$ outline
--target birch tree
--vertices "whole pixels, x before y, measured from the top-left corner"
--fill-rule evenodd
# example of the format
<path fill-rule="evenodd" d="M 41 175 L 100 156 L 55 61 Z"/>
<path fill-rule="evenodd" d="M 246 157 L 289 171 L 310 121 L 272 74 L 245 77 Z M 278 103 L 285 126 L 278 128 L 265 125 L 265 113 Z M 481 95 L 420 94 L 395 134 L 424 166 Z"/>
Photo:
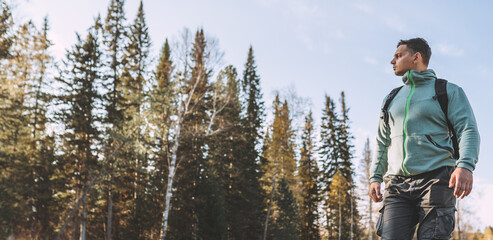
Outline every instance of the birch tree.
<path fill-rule="evenodd" d="M 182 41 L 177 51 L 181 69 L 177 74 L 177 90 L 178 108 L 176 115 L 172 116 L 172 146 L 170 154 L 165 206 L 163 216 L 163 227 L 161 239 L 166 239 L 168 224 L 170 220 L 171 204 L 180 205 L 176 208 L 176 214 L 181 217 L 172 223 L 179 226 L 173 234 L 189 238 L 196 238 L 199 229 L 196 212 L 196 204 L 202 203 L 195 193 L 196 189 L 201 183 L 200 175 L 204 166 L 204 153 L 202 148 L 204 144 L 204 138 L 217 133 L 222 129 L 211 131 L 216 115 L 224 109 L 224 105 L 214 105 L 214 92 L 211 93 L 208 81 L 218 63 L 223 56 L 212 39 L 208 46 L 203 30 L 197 30 L 193 47 L 190 43 L 189 31 L 185 30 L 182 36 Z M 173 189 L 177 170 L 181 170 L 176 192 L 180 195 L 174 195 Z M 212 107 L 208 108 L 205 99 L 212 100 Z M 179 169 L 180 164 L 184 164 L 183 168 Z"/>
<path fill-rule="evenodd" d="M 363 157 L 360 162 L 360 168 L 358 172 L 360 173 L 359 178 L 360 176 L 360 184 L 362 187 L 361 191 L 363 196 L 363 201 L 367 202 L 364 204 L 365 208 L 364 214 L 368 222 L 366 229 L 367 229 L 368 239 L 372 240 L 376 237 L 374 229 L 374 224 L 373 220 L 374 216 L 374 211 L 373 202 L 369 196 L 367 196 L 369 185 L 370 187 L 370 176 L 371 154 L 370 142 L 368 137 L 364 147 L 363 153 Z"/>

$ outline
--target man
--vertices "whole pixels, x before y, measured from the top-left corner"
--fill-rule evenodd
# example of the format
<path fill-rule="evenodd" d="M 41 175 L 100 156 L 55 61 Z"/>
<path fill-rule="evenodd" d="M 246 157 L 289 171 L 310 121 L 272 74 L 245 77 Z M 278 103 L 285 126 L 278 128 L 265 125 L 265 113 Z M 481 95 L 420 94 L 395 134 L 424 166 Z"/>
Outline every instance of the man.
<path fill-rule="evenodd" d="M 473 180 L 472 172 L 478 159 L 479 149 L 479 136 L 473 111 L 463 90 L 455 84 L 446 83 L 446 95 L 448 99 L 448 113 L 446 117 L 437 98 L 435 81 L 438 81 L 434 71 L 427 68 L 431 55 L 431 50 L 427 42 L 422 37 L 400 41 L 391 63 L 396 76 L 402 76 L 404 86 L 391 99 L 385 110 L 385 104 L 390 95 L 384 100 L 384 106 L 378 128 L 376 149 L 371 168 L 371 183 L 369 195 L 376 202 L 384 201 L 377 227 L 377 232 L 383 239 L 401 240 L 412 239 L 418 224 L 417 239 L 450 239 L 455 225 L 455 208 L 456 198 L 464 198 L 471 192 Z M 459 157 L 454 154 L 454 145 L 449 133 L 447 119 L 455 132 L 458 140 Z M 380 184 L 384 179 L 386 188 L 385 197 L 381 195 Z"/>

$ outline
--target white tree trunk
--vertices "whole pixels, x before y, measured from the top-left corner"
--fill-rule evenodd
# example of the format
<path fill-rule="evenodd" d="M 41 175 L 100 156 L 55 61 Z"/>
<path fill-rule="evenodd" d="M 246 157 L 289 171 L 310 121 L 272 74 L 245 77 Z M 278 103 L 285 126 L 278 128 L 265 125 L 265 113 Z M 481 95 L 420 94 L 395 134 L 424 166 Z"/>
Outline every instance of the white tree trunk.
<path fill-rule="evenodd" d="M 184 116 L 187 114 L 188 108 L 194 92 L 198 83 L 197 80 L 189 94 L 186 102 L 181 102 L 178 112 L 178 117 L 176 121 L 175 130 L 174 142 L 172 150 L 171 161 L 168 162 L 169 167 L 168 174 L 168 183 L 166 193 L 166 198 L 164 211 L 163 216 L 163 226 L 162 231 L 161 240 L 164 240 L 166 236 L 168 222 L 169 218 L 169 214 L 171 203 L 171 199 L 173 196 L 172 188 L 175 174 L 176 170 L 177 160 L 177 155 L 181 133 L 181 126 Z"/>
<path fill-rule="evenodd" d="M 350 201 L 351 207 L 350 205 L 351 209 L 351 226 L 350 239 L 353 240 L 353 218 L 354 220 L 353 211 L 353 197 L 352 190 L 351 188 L 350 195 L 350 199 L 351 203 Z"/>
<path fill-rule="evenodd" d="M 82 202 L 82 220 L 81 225 L 80 240 L 86 240 L 86 234 L 87 216 L 87 194 L 84 194 Z"/>
<path fill-rule="evenodd" d="M 372 214 L 372 201 L 373 200 L 369 199 L 369 226 L 370 224 L 369 229 L 369 240 L 373 240 L 373 231 Z"/>
<path fill-rule="evenodd" d="M 201 78 L 206 73 L 200 71 L 197 77 L 193 87 L 187 92 L 182 94 L 180 98 L 181 102 L 178 110 L 178 114 L 176 122 L 174 136 L 172 152 L 171 157 L 171 161 L 168 162 L 169 167 L 168 176 L 168 183 L 166 192 L 166 196 L 165 207 L 163 215 L 163 225 L 161 237 L 161 240 L 164 240 L 166 236 L 167 227 L 169 219 L 169 213 L 171 205 L 170 201 L 173 196 L 172 188 L 177 165 L 177 155 L 181 133 L 181 129 L 182 123 L 185 117 L 194 106 L 190 106 L 191 102 Z M 216 103 L 218 93 L 214 92 L 213 100 L 213 111 L 211 114 L 209 123 L 203 134 L 208 135 L 214 134 L 216 132 L 212 132 L 212 126 L 215 118 L 217 114 L 225 108 L 226 102 L 222 107 L 218 107 Z M 185 96 L 186 96 L 186 101 L 182 101 Z M 188 62 L 184 65 L 188 66 Z M 184 72 L 187 72 L 186 68 Z"/>
<path fill-rule="evenodd" d="M 339 227 L 338 236 L 338 240 L 341 240 L 342 222 L 342 218 L 341 207 L 341 203 L 340 194 L 339 196 Z"/>
<path fill-rule="evenodd" d="M 163 215 L 163 226 L 161 240 L 164 240 L 166 236 L 167 227 L 169 215 L 170 205 L 170 200 L 172 197 L 172 189 L 175 171 L 176 167 L 177 153 L 179 145 L 179 138 L 181 130 L 181 121 L 176 125 L 176 129 L 174 143 L 173 147 L 172 152 L 171 160 L 168 173 L 168 183 L 167 187 L 166 196 L 165 209 Z"/>
<path fill-rule="evenodd" d="M 457 222 L 458 236 L 458 240 L 459 240 L 463 239 L 461 237 L 461 230 L 460 215 L 461 213 L 459 204 L 460 202 L 458 198 L 457 201 Z"/>

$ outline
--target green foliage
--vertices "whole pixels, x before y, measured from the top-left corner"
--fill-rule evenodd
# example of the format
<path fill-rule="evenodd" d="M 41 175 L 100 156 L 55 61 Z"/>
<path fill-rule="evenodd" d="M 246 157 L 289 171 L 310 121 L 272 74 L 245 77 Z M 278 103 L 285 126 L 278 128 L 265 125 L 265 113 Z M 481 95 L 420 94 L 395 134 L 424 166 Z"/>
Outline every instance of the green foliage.
<path fill-rule="evenodd" d="M 349 238 L 352 233 L 353 239 L 358 239 L 361 234 L 361 230 L 358 223 L 360 219 L 355 200 L 355 185 L 353 180 L 352 159 L 352 150 L 351 139 L 354 138 L 350 135 L 349 128 L 348 108 L 346 107 L 344 91 L 341 94 L 341 110 L 340 114 L 337 113 L 334 101 L 330 97 L 326 96 L 326 104 L 322 114 L 321 133 L 321 144 L 319 151 L 322 158 L 322 171 L 321 175 L 323 206 L 326 221 L 325 226 L 329 235 L 330 239 L 337 238 L 340 230 L 343 239 Z M 339 199 L 343 199 L 344 203 L 334 202 L 334 191 L 333 186 L 339 186 L 339 190 L 345 193 L 338 192 Z M 341 189 L 339 185 L 342 180 L 340 178 L 338 183 L 333 183 L 336 173 L 340 174 L 344 180 L 346 188 Z M 346 216 L 350 216 L 345 222 L 341 222 L 341 226 L 338 225 L 339 214 Z M 340 196 L 350 196 L 342 198 Z"/>
<path fill-rule="evenodd" d="M 305 126 L 302 137 L 301 159 L 299 165 L 299 173 L 301 193 L 300 210 L 300 216 L 301 220 L 300 225 L 301 239 L 312 240 L 320 240 L 320 235 L 318 221 L 319 217 L 318 210 L 318 205 L 320 201 L 319 184 L 318 180 L 319 172 L 316 160 L 314 156 L 313 135 L 314 134 L 312 113 L 310 112 L 305 119 Z"/>
<path fill-rule="evenodd" d="M 1 0 L 0 3 L 1 12 L 0 13 L 0 59 L 4 59 L 9 57 L 10 48 L 13 42 L 13 38 L 11 30 L 12 30 L 13 22 L 11 8 L 7 3 L 5 0 Z"/>
<path fill-rule="evenodd" d="M 349 194 L 348 193 L 349 188 L 347 180 L 344 177 L 341 171 L 337 171 L 334 175 L 330 187 L 330 192 L 328 198 L 328 202 L 330 211 L 329 220 L 328 218 L 329 226 L 329 239 L 350 239 L 348 226 L 350 225 L 350 218 L 347 218 L 347 212 L 343 210 L 346 209 L 342 206 L 345 205 L 347 199 Z M 341 238 L 339 238 L 339 234 L 341 234 Z"/>
<path fill-rule="evenodd" d="M 174 238 L 183 239 L 190 238 L 198 234 L 200 219 L 201 215 L 197 213 L 199 209 L 203 209 L 207 196 L 199 195 L 200 190 L 207 189 L 204 173 L 205 161 L 205 137 L 205 123 L 209 122 L 209 118 L 207 114 L 208 106 L 206 97 L 210 89 L 208 83 L 210 70 L 206 68 L 205 61 L 205 53 L 206 45 L 205 36 L 203 30 L 196 31 L 194 46 L 192 48 L 191 61 L 193 65 L 191 69 L 190 79 L 185 79 L 186 92 L 191 94 L 190 103 L 191 108 L 190 113 L 184 116 L 182 127 L 182 136 L 180 140 L 178 152 L 179 166 L 176 173 L 176 190 L 171 203 L 172 209 L 170 213 L 170 236 Z"/>
<path fill-rule="evenodd" d="M 278 175 L 277 178 L 286 178 L 291 189 L 295 189 L 297 181 L 295 178 L 296 162 L 294 148 L 294 132 L 291 126 L 291 120 L 289 117 L 289 111 L 287 101 L 286 101 L 281 105 L 280 100 L 277 94 L 273 103 L 274 111 L 274 119 L 270 131 L 272 132 L 266 149 L 263 155 L 267 159 L 267 163 L 263 165 L 264 171 L 263 181 L 265 182 L 264 188 L 268 195 L 270 195 L 272 182 L 272 177 L 276 171 Z"/>
<path fill-rule="evenodd" d="M 22 25 L 15 31 L 15 38 L 9 36 L 12 25 L 9 8 L 2 0 L 2 41 L 1 45 L 3 58 L 8 56 L 8 60 L 2 58 L 2 68 L 0 82 L 0 163 L 2 170 L 0 177 L 0 193 L 2 197 L 2 204 L 0 204 L 0 221 L 3 226 L 0 230 L 0 236 L 4 237 L 10 235 L 22 238 L 36 238 L 42 234 L 46 236 L 53 236 L 54 215 L 45 214 L 54 210 L 55 202 L 52 191 L 46 191 L 54 188 L 54 184 L 51 180 L 53 174 L 54 150 L 54 140 L 46 133 L 46 126 L 49 121 L 47 116 L 48 106 L 52 96 L 46 93 L 47 87 L 46 69 L 51 63 L 51 58 L 48 54 L 48 49 L 51 44 L 47 38 L 48 24 L 46 18 L 42 31 L 38 30 L 31 21 Z"/>
<path fill-rule="evenodd" d="M 100 49 L 97 30 L 89 33 L 84 41 L 78 36 L 78 42 L 73 46 L 72 50 L 67 52 L 67 57 L 64 68 L 66 69 L 58 79 L 63 89 L 58 97 L 61 110 L 58 117 L 63 123 L 66 131 L 60 136 L 63 144 L 60 149 L 65 153 L 62 157 L 63 171 L 63 178 L 65 182 L 64 199 L 66 205 L 74 205 L 81 197 L 83 192 L 92 187 L 88 184 L 93 178 L 100 174 L 100 163 L 98 157 L 100 153 L 99 146 L 102 142 L 99 126 L 103 118 L 98 114 L 102 109 L 101 95 L 98 91 L 102 83 L 102 68 L 103 64 L 101 60 L 102 53 Z M 72 232 L 79 234 L 78 225 L 89 221 L 84 216 L 87 212 L 87 208 L 94 208 L 87 203 L 95 203 L 92 199 L 97 197 L 90 192 L 87 197 L 91 201 L 82 200 L 82 210 L 74 218 L 74 224 Z M 89 219 L 98 217 L 89 214 Z"/>
<path fill-rule="evenodd" d="M 274 199 L 276 203 L 277 208 L 277 212 L 276 214 L 272 232 L 273 239 L 294 240 L 299 239 L 299 229 L 300 221 L 298 213 L 298 209 L 295 198 L 292 191 L 291 191 L 287 180 L 283 177 L 279 183 Z"/>
<path fill-rule="evenodd" d="M 170 149 L 169 150 L 170 142 L 171 115 L 176 112 L 176 105 L 174 97 L 174 82 L 172 82 L 172 73 L 174 68 L 171 56 L 171 51 L 167 40 L 166 40 L 161 52 L 160 58 L 155 71 L 153 84 L 150 92 L 148 93 L 149 97 L 149 108 L 144 110 L 149 124 L 149 129 L 154 132 L 149 141 L 150 163 L 151 169 L 148 174 L 149 180 L 146 194 L 149 199 L 145 209 L 150 212 L 146 214 L 148 223 L 152 225 L 149 235 L 154 239 L 159 236 L 162 223 L 162 214 L 155 214 L 164 212 L 165 199 L 168 177 L 168 164 Z"/>
<path fill-rule="evenodd" d="M 361 238 L 352 177 L 352 137 L 344 93 L 341 94 L 342 111 L 338 113 L 332 99 L 327 97 L 322 119 L 319 151 L 322 161 L 319 171 L 315 157 L 314 125 L 311 113 L 306 117 L 299 160 L 296 153 L 295 136 L 288 102 L 276 97 L 273 108 L 274 115 L 271 126 L 264 133 L 264 103 L 253 48 L 249 48 L 242 77 L 233 66 L 226 66 L 216 75 L 215 55 L 220 56 L 213 39 L 207 38 L 202 28 L 197 31 L 193 40 L 187 39 L 172 49 L 167 39 L 163 45 L 153 73 L 149 70 L 153 63 L 150 53 L 151 44 L 142 1 L 133 21 L 127 26 L 123 0 L 110 0 L 104 24 L 99 16 L 82 38 L 77 34 L 77 42 L 68 50 L 55 83 L 52 78 L 55 67 L 48 50 L 52 43 L 47 39 L 49 27 L 46 19 L 40 31 L 30 22 L 14 27 L 9 6 L 0 0 L 0 119 L 0 238 L 7 238 L 11 235 L 19 239 L 53 239 L 58 234 L 63 239 L 79 238 L 96 239 L 155 239 L 161 236 L 171 156 L 177 156 L 167 235 L 168 239 L 209 239 L 248 240 L 261 238 L 266 217 L 268 218 L 268 237 L 272 239 L 321 239 L 320 222 L 328 219 L 331 239 L 340 232 L 347 240 L 352 232 L 354 239 Z M 345 217 L 340 230 L 336 227 L 339 214 Z M 266 216 L 267 205 L 272 196 L 271 216 Z M 322 202 L 326 211 L 324 217 L 318 210 Z M 172 150 L 176 142 L 179 150 Z M 57 92 L 56 99 L 50 93 Z"/>
<path fill-rule="evenodd" d="M 262 139 L 262 126 L 264 115 L 264 104 L 262 100 L 262 96 L 260 82 L 260 77 L 257 72 L 257 68 L 252 46 L 249 49 L 243 77 L 240 82 L 240 93 L 238 96 L 240 100 L 242 112 L 240 122 L 241 138 L 244 144 L 236 146 L 237 151 L 240 155 L 238 159 L 237 170 L 238 168 L 237 177 L 235 184 L 238 187 L 235 189 L 233 205 L 237 208 L 234 218 L 233 235 L 235 239 L 245 240 L 250 239 L 258 239 L 263 232 L 264 206 L 264 194 L 261 187 L 260 179 L 262 175 L 260 165 L 261 156 L 258 146 Z M 244 194 L 248 194 L 249 198 L 243 198 Z"/>

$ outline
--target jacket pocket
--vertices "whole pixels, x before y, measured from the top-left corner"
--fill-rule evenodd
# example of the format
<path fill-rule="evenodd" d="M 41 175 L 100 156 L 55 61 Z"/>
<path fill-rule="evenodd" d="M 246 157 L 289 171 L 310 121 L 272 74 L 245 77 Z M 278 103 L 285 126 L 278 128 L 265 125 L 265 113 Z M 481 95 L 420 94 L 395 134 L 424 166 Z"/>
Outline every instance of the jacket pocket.
<path fill-rule="evenodd" d="M 430 135 L 425 135 L 425 136 L 429 142 L 433 144 L 435 147 L 446 150 L 452 154 L 453 156 L 454 152 L 454 149 L 450 147 L 446 146 L 443 146 L 439 144 L 435 141 L 432 139 Z"/>

